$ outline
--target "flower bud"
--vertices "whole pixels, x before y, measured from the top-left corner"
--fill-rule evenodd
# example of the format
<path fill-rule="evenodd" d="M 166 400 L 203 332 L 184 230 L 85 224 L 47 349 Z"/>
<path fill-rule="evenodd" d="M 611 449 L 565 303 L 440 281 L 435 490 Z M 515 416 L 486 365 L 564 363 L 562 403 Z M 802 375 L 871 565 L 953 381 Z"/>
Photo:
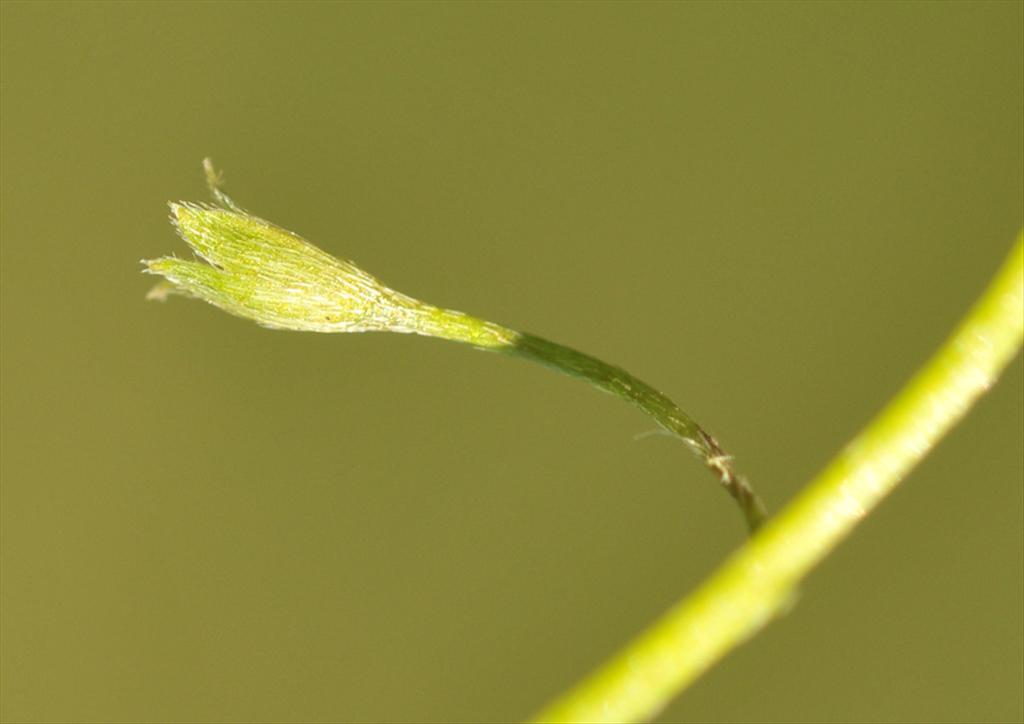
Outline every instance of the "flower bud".
<path fill-rule="evenodd" d="M 490 349 L 511 346 L 519 333 L 456 311 L 442 309 L 418 301 L 389 288 L 350 262 L 339 260 L 295 234 L 245 212 L 221 190 L 219 176 L 208 159 L 204 163 L 208 184 L 218 204 L 170 203 L 171 219 L 179 234 L 203 261 L 164 257 L 144 262 L 146 272 L 163 276 L 166 280 L 149 292 L 148 299 L 163 299 L 171 292 L 204 300 L 231 314 L 250 319 L 265 327 L 303 331 L 328 332 L 390 331 L 440 337 Z"/>
<path fill-rule="evenodd" d="M 182 237 L 206 263 L 167 257 L 144 262 L 148 272 L 161 275 L 174 284 L 174 291 L 207 301 L 227 312 L 272 328 L 326 332 L 356 332 L 378 330 L 407 331 L 410 313 L 419 303 L 384 286 L 378 280 L 352 264 L 333 257 L 297 235 L 244 212 L 190 203 L 171 203 L 172 221 Z"/>

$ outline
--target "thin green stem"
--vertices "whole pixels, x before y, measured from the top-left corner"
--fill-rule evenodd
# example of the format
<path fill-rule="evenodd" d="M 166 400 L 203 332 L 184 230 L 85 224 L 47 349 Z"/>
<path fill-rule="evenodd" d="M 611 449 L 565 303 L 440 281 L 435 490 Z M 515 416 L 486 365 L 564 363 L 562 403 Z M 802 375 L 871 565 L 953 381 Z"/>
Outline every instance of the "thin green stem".
<path fill-rule="evenodd" d="M 864 429 L 786 509 L 772 519 L 699 588 L 580 685 L 537 715 L 536 722 L 618 722 L 647 720 L 735 646 L 755 634 L 790 602 L 799 581 L 847 536 L 964 414 L 1018 352 L 1024 333 L 1024 231 L 1002 268 L 957 330 L 889 405 Z"/>
<path fill-rule="evenodd" d="M 713 473 L 741 508 L 750 531 L 755 531 L 767 517 L 765 506 L 744 478 L 734 471 L 731 457 L 724 452 L 717 441 L 690 416 L 668 397 L 623 369 L 581 352 L 535 336 L 518 332 L 456 311 L 427 306 L 411 299 L 410 320 L 404 325 L 420 334 L 467 343 L 482 349 L 500 352 L 540 364 L 585 381 L 597 388 L 631 403 L 643 411 L 665 430 L 686 443 L 689 448 Z"/>
<path fill-rule="evenodd" d="M 629 402 L 642 410 L 664 429 L 684 442 L 691 450 L 716 476 L 720 483 L 739 505 L 751 532 L 755 531 L 767 517 L 765 506 L 744 478 L 736 474 L 732 466 L 731 457 L 723 451 L 717 441 L 690 416 L 664 394 L 622 369 L 580 352 L 535 336 L 522 334 L 514 345 L 500 350 L 515 356 L 537 362 L 569 375 L 583 379 L 599 389 Z"/>

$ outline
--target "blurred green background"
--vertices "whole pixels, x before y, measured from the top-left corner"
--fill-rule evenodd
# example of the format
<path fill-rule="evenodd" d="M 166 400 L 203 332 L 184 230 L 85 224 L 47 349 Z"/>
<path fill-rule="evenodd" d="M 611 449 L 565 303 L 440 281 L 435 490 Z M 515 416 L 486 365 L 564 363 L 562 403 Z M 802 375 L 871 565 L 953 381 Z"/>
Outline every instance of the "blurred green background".
<path fill-rule="evenodd" d="M 212 155 L 241 204 L 367 269 L 401 291 L 549 337 L 622 365 L 671 395 L 716 433 L 775 510 L 786 502 L 935 349 L 1001 262 L 1024 217 L 1022 3 L 808 4 L 54 4 L 2 3 L 2 719 L 13 721 L 507 721 L 524 717 L 590 670 L 708 574 L 744 537 L 738 511 L 678 443 L 634 436 L 653 427 L 629 406 L 549 371 L 442 342 L 391 335 L 315 335 L 266 331 L 195 302 L 147 303 L 138 259 L 188 251 L 167 223 L 167 199 L 205 199 L 200 160 Z M 799 608 L 722 663 L 661 715 L 664 721 L 1011 721 L 1023 718 L 1022 360 L 1017 359 L 992 394 L 806 584 Z"/>

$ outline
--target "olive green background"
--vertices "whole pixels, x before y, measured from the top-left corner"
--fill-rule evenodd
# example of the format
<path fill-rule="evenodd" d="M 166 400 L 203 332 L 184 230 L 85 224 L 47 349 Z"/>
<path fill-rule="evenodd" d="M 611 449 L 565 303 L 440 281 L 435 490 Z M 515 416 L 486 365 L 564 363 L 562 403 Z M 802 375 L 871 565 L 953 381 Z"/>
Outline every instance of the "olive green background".
<path fill-rule="evenodd" d="M 1024 218 L 1023 4 L 117 4 L 2 3 L 2 403 L 2 716 L 5 721 L 505 721 L 524 717 L 589 671 L 705 577 L 744 537 L 739 515 L 708 474 L 670 439 L 633 437 L 653 426 L 627 405 L 547 370 L 438 341 L 392 335 L 318 335 L 267 331 L 195 302 L 147 303 L 138 259 L 187 251 L 167 222 L 167 199 L 205 199 L 199 161 L 213 156 L 242 205 L 361 265 L 401 291 L 564 342 L 621 365 L 672 395 L 720 438 L 774 509 L 781 507 L 938 346 L 1000 263 Z M 859 531 L 807 581 L 797 610 L 729 657 L 661 715 L 664 721 L 1018 721 L 1024 718 L 1022 592 L 1022 362 L 1018 358 L 996 388 Z"/>

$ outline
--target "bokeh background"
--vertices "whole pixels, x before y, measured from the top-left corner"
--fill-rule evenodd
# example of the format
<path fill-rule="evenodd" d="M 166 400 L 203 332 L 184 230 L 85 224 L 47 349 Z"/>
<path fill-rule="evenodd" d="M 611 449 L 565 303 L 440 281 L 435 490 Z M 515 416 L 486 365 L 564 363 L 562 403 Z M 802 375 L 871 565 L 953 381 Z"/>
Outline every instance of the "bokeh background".
<path fill-rule="evenodd" d="M 509 721 L 524 717 L 589 671 L 700 581 L 744 538 L 737 510 L 681 446 L 661 437 L 633 439 L 652 425 L 628 406 L 550 371 L 438 341 L 390 335 L 327 336 L 267 331 L 194 302 L 147 303 L 138 259 L 187 251 L 167 222 L 166 200 L 205 198 L 199 161 L 212 155 L 240 203 L 364 267 L 401 291 L 546 336 L 620 364 L 669 393 L 715 432 L 775 510 L 785 503 L 937 347 L 1001 262 L 1024 218 L 1022 3 L 802 4 L 466 4 L 2 3 L 2 716 L 5 721 Z M 861 529 L 807 581 L 798 609 L 729 657 L 661 715 L 663 721 L 1018 721 L 1023 717 L 1022 362 L 1017 358 L 997 387 Z"/>

